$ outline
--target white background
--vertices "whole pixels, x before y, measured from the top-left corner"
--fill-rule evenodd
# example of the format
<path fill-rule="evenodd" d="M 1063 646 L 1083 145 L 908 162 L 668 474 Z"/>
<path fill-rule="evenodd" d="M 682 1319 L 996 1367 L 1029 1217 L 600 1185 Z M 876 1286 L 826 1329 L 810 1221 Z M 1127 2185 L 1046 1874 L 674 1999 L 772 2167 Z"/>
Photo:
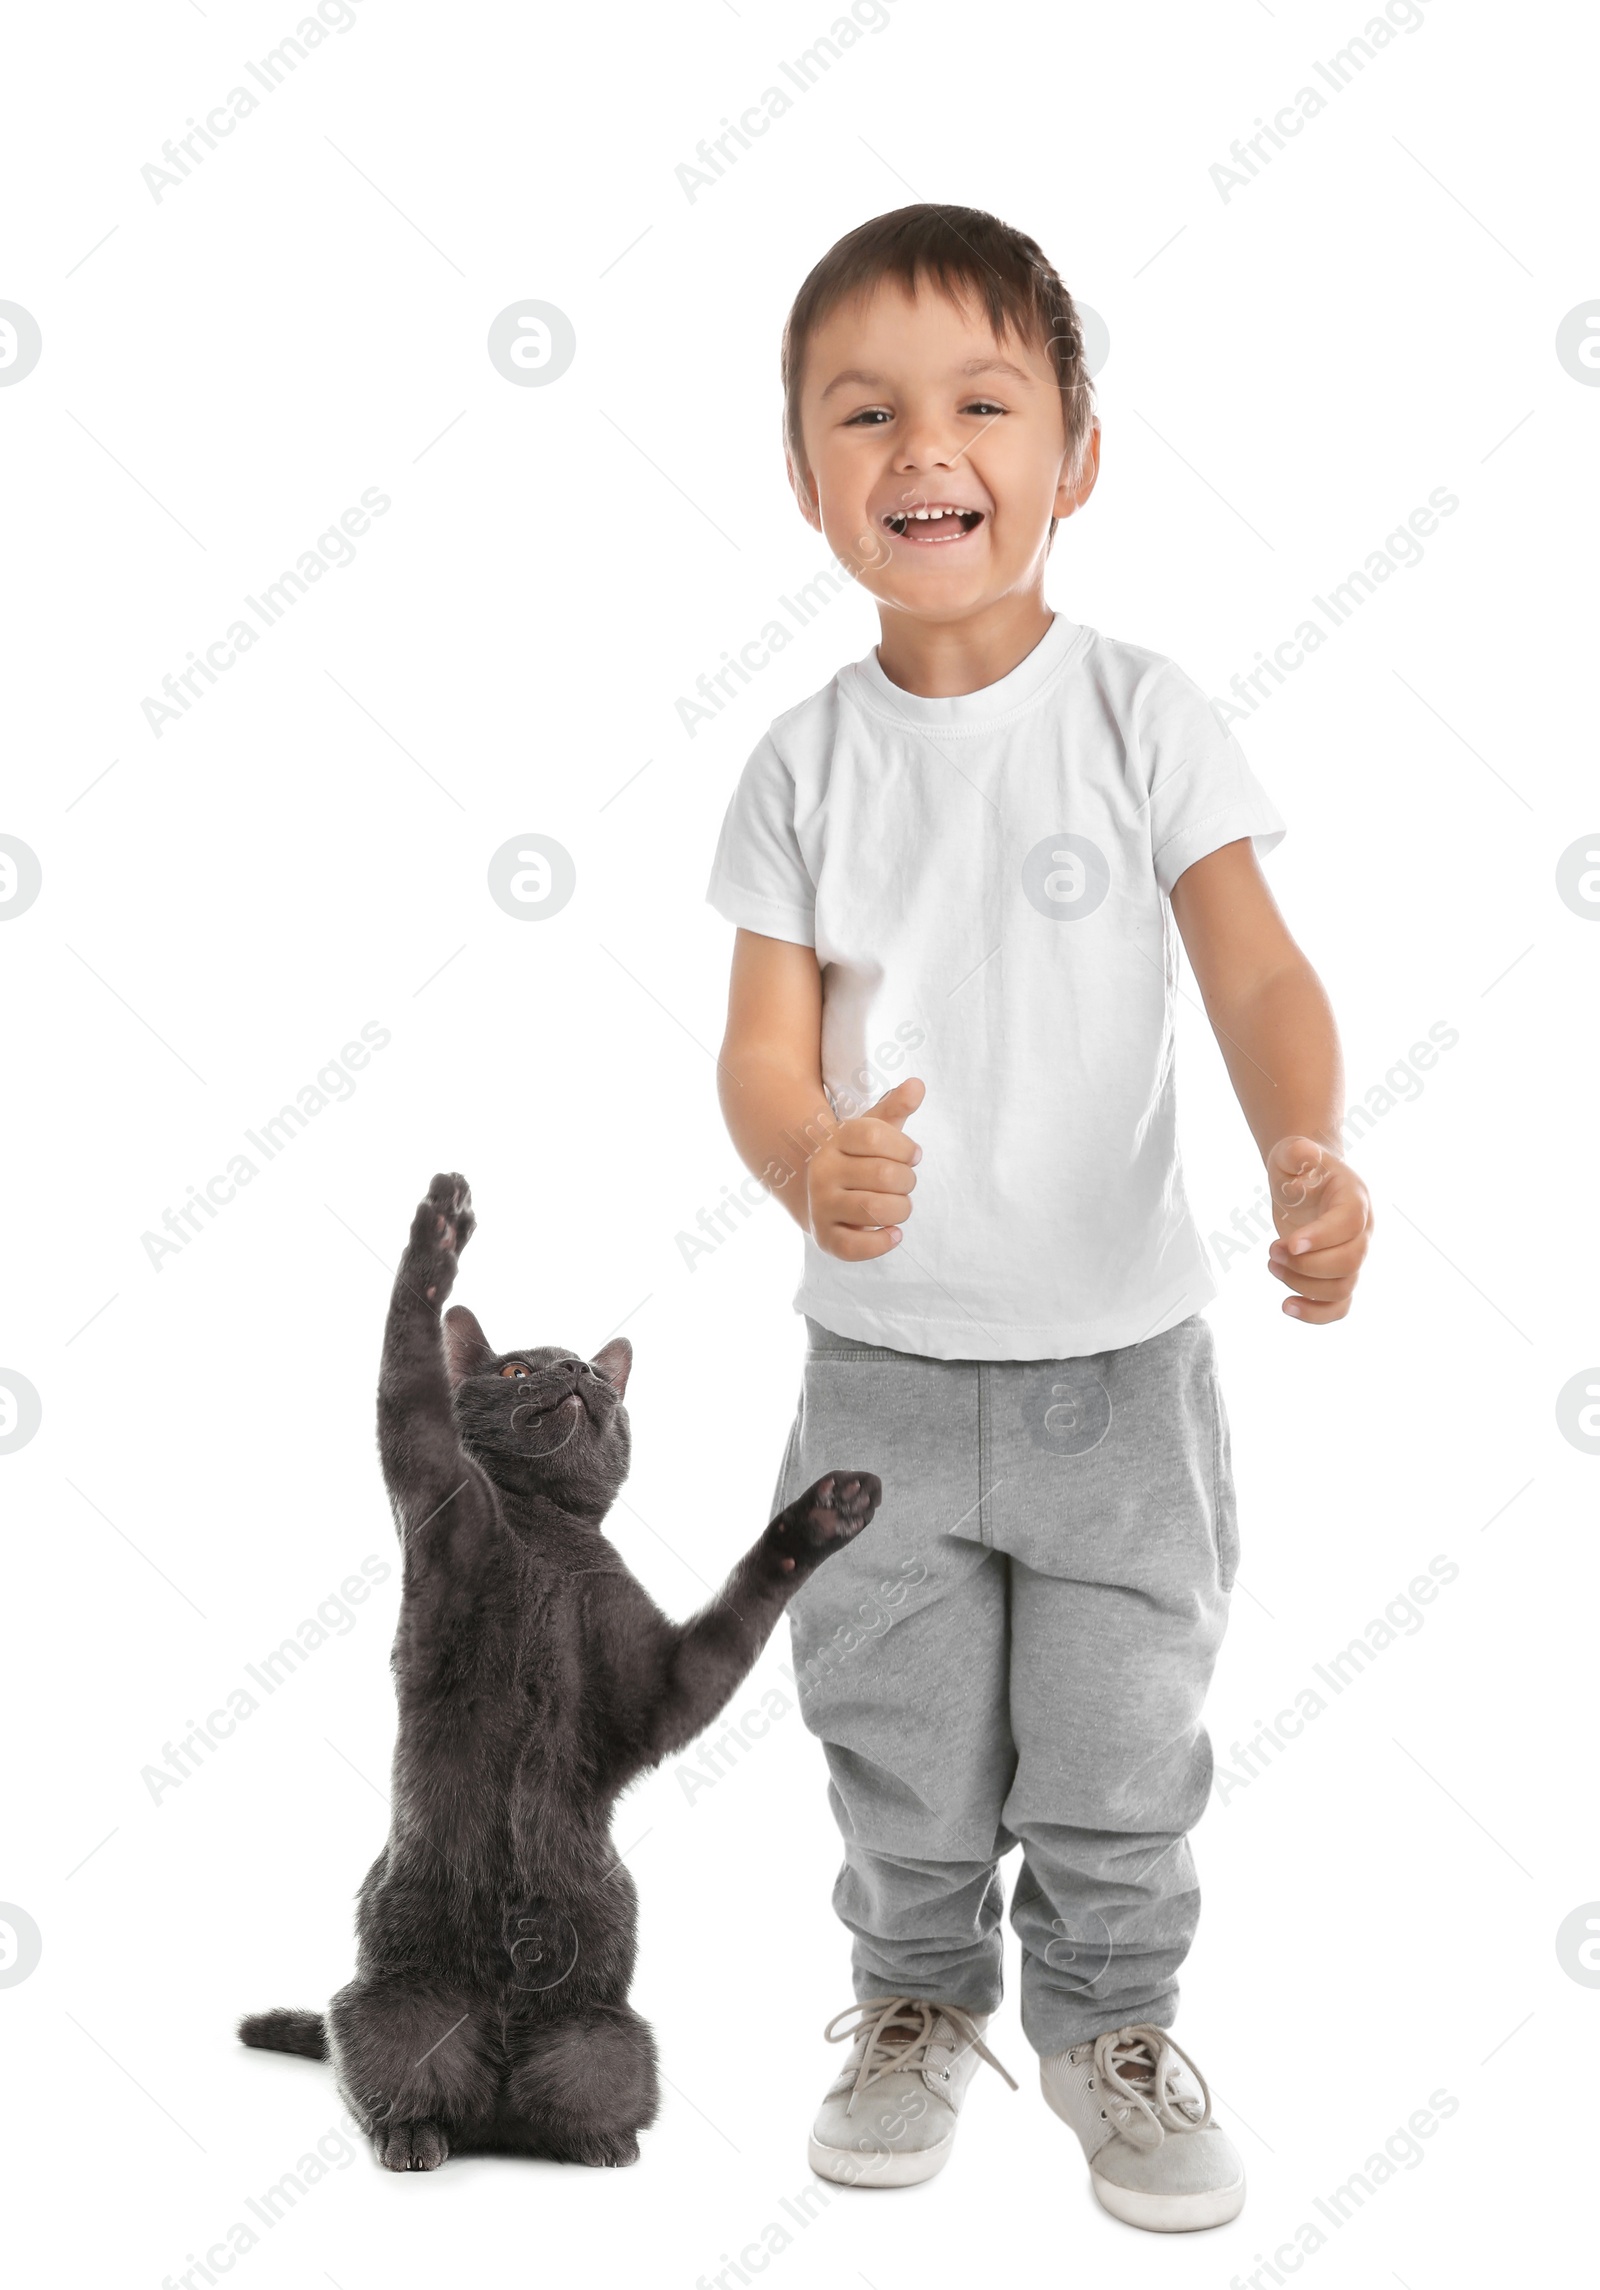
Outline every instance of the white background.
<path fill-rule="evenodd" d="M 2 295 L 34 314 L 44 355 L 0 401 L 8 671 L 1 827 L 38 854 L 43 892 L 0 933 L 9 1089 L 1 1365 L 41 1393 L 43 1428 L 1 1462 L 8 1810 L 0 1887 L 40 1928 L 40 1965 L 1 1993 L 11 2231 L 25 2281 L 160 2283 L 216 2243 L 340 2116 L 329 2070 L 235 2045 L 240 2009 L 323 2002 L 351 1971 L 353 1891 L 384 1834 L 397 1573 L 187 1780 L 154 1803 L 140 1772 L 392 1535 L 372 1442 L 373 1385 L 390 1268 L 433 1169 L 468 1172 L 481 1221 L 459 1288 L 498 1344 L 633 1338 L 636 1468 L 613 1532 L 656 1595 L 687 1613 L 760 1528 L 799 1382 L 798 1237 L 770 1203 L 690 1270 L 677 1237 L 740 1176 L 712 1087 L 731 932 L 702 902 L 715 828 L 764 724 L 875 640 L 868 600 L 846 593 L 692 741 L 674 703 L 828 560 L 787 499 L 778 445 L 777 335 L 800 277 L 846 228 L 916 195 L 986 205 L 1035 235 L 1109 330 L 1100 489 L 1056 546 L 1049 594 L 1068 615 L 1174 656 L 1218 696 L 1442 485 L 1460 509 L 1239 731 L 1290 826 L 1269 878 L 1338 1010 L 1354 1104 L 1442 1020 L 1460 1040 L 1359 1146 L 1378 1231 L 1353 1314 L 1331 1330 L 1286 1321 L 1259 1242 L 1211 1307 L 1230 1410 L 1246 1560 L 1208 1717 L 1220 1764 L 1440 1553 L 1460 1570 L 1426 1615 L 1197 1833 L 1205 1908 L 1178 2029 L 1213 2078 L 1253 2183 L 1236 2225 L 1173 2245 L 1100 2215 L 1071 2135 L 1045 2111 L 1010 1999 L 990 2034 L 1023 2090 L 980 2071 L 951 2168 L 920 2193 L 835 2197 L 802 2229 L 806 2129 L 834 2062 L 819 2029 L 851 1996 L 821 1755 L 793 1711 L 692 1802 L 672 1768 L 632 1792 L 615 1824 L 642 1894 L 637 2003 L 659 2031 L 666 2105 L 626 2173 L 481 2159 L 402 2179 L 349 2152 L 234 2268 L 243 2284 L 709 2281 L 774 2222 L 782 2284 L 992 2273 L 1224 2285 L 1249 2273 L 1441 2088 L 1458 2111 L 1305 2265 L 1313 2282 L 1445 2286 L 1520 2276 L 1577 2215 L 1598 1995 L 1561 1968 L 1556 1928 L 1600 1890 L 1591 1798 L 1595 1460 L 1560 1435 L 1556 1392 L 1600 1359 L 1590 1187 L 1595 927 L 1556 896 L 1558 857 L 1595 828 L 1591 550 L 1599 399 L 1556 360 L 1557 323 L 1600 290 L 1593 232 L 1593 29 L 1576 10 L 1438 1 L 1226 201 L 1208 171 L 1367 20 L 1359 0 L 1033 11 L 906 0 L 693 201 L 674 170 L 829 27 L 834 0 L 563 10 L 372 1 L 159 202 L 140 172 L 295 28 L 294 5 L 162 2 L 14 16 L 8 35 Z M 140 1240 L 371 1020 L 393 1037 L 358 1082 L 157 1271 Z M 1186 973 L 1179 1052 L 1187 1183 L 1207 1234 L 1255 1195 L 1259 1164 Z M 158 739 L 141 708 L 371 486 L 393 505 L 269 634 Z M 487 897 L 489 854 L 532 831 L 573 853 L 578 891 L 559 917 L 515 921 Z M 494 315 L 531 296 L 571 317 L 578 355 L 556 384 L 514 388 L 484 351 Z M 733 1707 L 784 1687 L 780 1637 Z"/>

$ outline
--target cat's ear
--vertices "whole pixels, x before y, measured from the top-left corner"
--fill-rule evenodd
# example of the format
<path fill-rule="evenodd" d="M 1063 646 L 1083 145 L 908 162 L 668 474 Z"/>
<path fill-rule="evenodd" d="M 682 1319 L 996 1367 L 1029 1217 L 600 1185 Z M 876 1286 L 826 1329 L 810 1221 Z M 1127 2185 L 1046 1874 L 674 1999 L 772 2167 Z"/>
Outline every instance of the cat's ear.
<path fill-rule="evenodd" d="M 631 1344 L 626 1338 L 618 1337 L 605 1344 L 594 1356 L 591 1364 L 597 1368 L 617 1390 L 619 1398 L 625 1394 L 633 1357 Z"/>
<path fill-rule="evenodd" d="M 443 1323 L 447 1372 L 452 1387 L 490 1366 L 496 1356 L 474 1315 L 464 1307 L 454 1304 L 445 1313 Z"/>

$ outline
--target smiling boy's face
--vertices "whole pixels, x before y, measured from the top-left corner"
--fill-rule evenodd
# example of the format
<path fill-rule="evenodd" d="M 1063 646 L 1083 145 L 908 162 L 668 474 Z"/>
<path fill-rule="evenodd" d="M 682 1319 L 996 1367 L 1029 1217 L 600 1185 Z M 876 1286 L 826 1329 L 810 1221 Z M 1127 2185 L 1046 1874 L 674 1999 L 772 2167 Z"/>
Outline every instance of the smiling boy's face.
<path fill-rule="evenodd" d="M 1044 344 L 994 335 L 980 306 L 952 299 L 929 280 L 914 298 L 892 281 L 838 307 L 814 330 L 806 349 L 800 397 L 800 426 L 808 468 L 789 467 L 802 512 L 888 613 L 941 624 L 973 619 L 1004 599 L 1039 591 L 1052 518 L 1068 517 L 1088 497 L 1098 472 L 1099 432 L 1096 425 L 1074 476 L 1058 379 Z"/>

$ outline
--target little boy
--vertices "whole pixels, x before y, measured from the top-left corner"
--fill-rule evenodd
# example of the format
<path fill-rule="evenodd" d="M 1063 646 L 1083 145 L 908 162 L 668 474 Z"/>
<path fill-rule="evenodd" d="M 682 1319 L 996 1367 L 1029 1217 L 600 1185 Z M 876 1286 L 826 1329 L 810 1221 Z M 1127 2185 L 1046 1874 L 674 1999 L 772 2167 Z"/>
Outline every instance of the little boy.
<path fill-rule="evenodd" d="M 833 1904 L 852 1936 L 855 2003 L 826 2032 L 852 2047 L 814 2125 L 811 2167 L 844 2184 L 908 2185 L 941 2169 L 1001 1991 L 1000 1856 L 1023 1848 L 1010 1916 L 1022 1946 L 1021 2014 L 1048 2104 L 1079 2135 L 1099 2201 L 1129 2224 L 1162 2231 L 1220 2225 L 1241 2209 L 1245 2178 L 1197 2068 L 1169 2034 L 1199 1901 L 1187 1834 L 1207 1801 L 1212 1757 L 1200 1717 L 1238 1559 L 1228 1428 L 1204 1306 L 1217 1292 L 1185 1200 L 1174 1130 L 1175 922 L 1269 1179 L 1278 1236 L 1267 1255 L 1289 1315 L 1319 1324 L 1345 1315 L 1373 1222 L 1366 1187 L 1337 1153 L 1343 1075 L 1331 1009 L 1258 870 L 1285 825 L 1195 684 L 1169 661 L 1051 613 L 1042 581 L 1053 533 L 1092 493 L 1101 441 L 1072 298 L 1033 241 L 975 209 L 917 204 L 867 223 L 838 242 L 801 286 L 782 348 L 788 470 L 802 512 L 879 606 L 878 647 L 776 723 L 749 760 L 727 811 L 707 896 L 737 930 L 720 1091 L 732 1139 L 805 1233 L 806 1371 L 774 1508 L 831 1463 L 882 1477 L 880 1518 L 790 1609 L 806 1724 L 824 1742 L 845 1856 Z"/>

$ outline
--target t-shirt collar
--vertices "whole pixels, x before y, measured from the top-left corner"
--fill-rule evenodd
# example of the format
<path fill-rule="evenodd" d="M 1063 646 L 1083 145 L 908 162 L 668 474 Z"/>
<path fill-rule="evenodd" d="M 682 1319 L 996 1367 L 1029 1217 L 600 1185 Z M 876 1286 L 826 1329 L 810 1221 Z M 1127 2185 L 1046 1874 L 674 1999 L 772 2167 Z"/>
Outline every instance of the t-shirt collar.
<path fill-rule="evenodd" d="M 898 716 L 923 725 L 966 726 L 995 721 L 1031 701 L 1064 663 L 1087 630 L 1057 612 L 1039 642 L 1008 674 L 972 693 L 932 698 L 908 692 L 892 681 L 879 664 L 876 648 L 853 666 L 862 699 L 878 713 Z"/>

